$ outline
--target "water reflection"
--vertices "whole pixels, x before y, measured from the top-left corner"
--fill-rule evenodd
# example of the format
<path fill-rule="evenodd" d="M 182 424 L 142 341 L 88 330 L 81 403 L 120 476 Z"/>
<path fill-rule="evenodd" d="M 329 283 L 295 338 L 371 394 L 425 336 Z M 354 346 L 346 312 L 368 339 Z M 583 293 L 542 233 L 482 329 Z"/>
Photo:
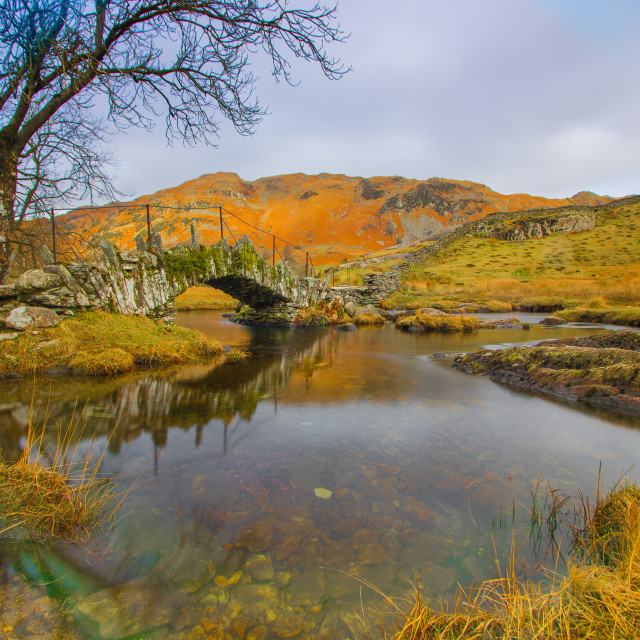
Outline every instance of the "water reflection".
<path fill-rule="evenodd" d="M 60 389 L 35 386 L 36 395 L 49 399 L 49 424 L 67 424 L 77 396 L 88 420 L 84 437 L 93 436 L 110 449 L 103 467 L 126 487 L 137 478 L 115 529 L 89 548 L 6 545 L 2 548 L 5 581 L 3 620 L 12 620 L 23 638 L 37 637 L 25 611 L 43 606 L 36 618 L 43 624 L 71 627 L 79 638 L 183 638 L 192 637 L 265 638 L 295 637 L 342 638 L 355 623 L 354 611 L 373 597 L 355 578 L 327 568 L 333 567 L 376 585 L 387 594 L 402 595 L 416 577 L 434 594 L 450 599 L 457 584 L 492 575 L 494 538 L 500 558 L 507 554 L 513 517 L 527 537 L 526 508 L 532 483 L 538 476 L 568 490 L 589 491 L 601 460 L 606 482 L 635 461 L 638 442 L 635 419 L 618 420 L 499 387 L 488 380 L 460 374 L 435 354 L 451 354 L 489 344 L 583 334 L 589 330 L 572 328 L 485 331 L 470 335 L 416 336 L 389 328 L 345 333 L 333 331 L 239 331 L 236 336 L 254 355 L 242 364 L 194 367 Z M 2 393 L 2 446 L 17 455 L 27 421 L 30 391 L 8 386 Z M 535 576 L 545 555 L 525 543 L 520 554 L 520 573 Z M 228 331 L 217 316 L 209 316 L 208 332 Z M 29 591 L 26 585 L 46 585 Z"/>

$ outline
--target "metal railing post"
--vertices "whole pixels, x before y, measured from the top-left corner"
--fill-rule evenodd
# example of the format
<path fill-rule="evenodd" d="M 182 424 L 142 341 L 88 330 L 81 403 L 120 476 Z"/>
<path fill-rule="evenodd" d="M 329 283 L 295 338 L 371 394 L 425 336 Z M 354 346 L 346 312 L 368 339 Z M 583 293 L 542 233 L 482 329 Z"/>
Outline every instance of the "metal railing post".
<path fill-rule="evenodd" d="M 273 238 L 273 242 L 272 261 L 272 266 L 275 267 L 275 263 L 276 245 L 276 240 L 274 235 Z"/>
<path fill-rule="evenodd" d="M 52 246 L 53 260 L 55 264 L 57 262 L 56 241 L 56 232 L 55 219 L 55 215 L 53 207 L 51 209 L 51 214 L 52 236 Z"/>
<path fill-rule="evenodd" d="M 221 240 L 224 239 L 223 223 L 222 210 L 222 206 L 220 206 L 219 209 L 220 226 Z"/>
<path fill-rule="evenodd" d="M 150 208 L 149 204 L 146 204 L 147 229 L 148 233 L 147 242 L 147 248 L 150 249 L 151 245 L 151 225 L 150 212 Z"/>
<path fill-rule="evenodd" d="M 309 255 L 307 251 L 306 256 L 305 273 L 305 277 L 308 277 L 309 257 Z"/>

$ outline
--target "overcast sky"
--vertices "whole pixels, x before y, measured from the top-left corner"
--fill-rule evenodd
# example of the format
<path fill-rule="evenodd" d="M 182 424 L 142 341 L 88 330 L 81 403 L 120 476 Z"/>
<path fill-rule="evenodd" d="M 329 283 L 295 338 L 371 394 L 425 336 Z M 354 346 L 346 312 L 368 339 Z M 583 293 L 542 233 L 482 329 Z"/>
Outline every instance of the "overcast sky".
<path fill-rule="evenodd" d="M 113 140 L 113 151 L 121 159 L 116 171 L 116 185 L 129 196 L 147 194 L 211 172 L 232 171 L 249 180 L 284 173 L 341 173 L 355 176 L 396 175 L 423 180 L 435 176 L 481 182 L 502 193 L 523 193 L 562 198 L 583 190 L 616 196 L 640 192 L 640 0 L 340 0 L 338 14 L 343 29 L 351 35 L 347 42 L 330 50 L 354 70 L 342 79 L 331 83 L 313 65 L 295 66 L 300 85 L 276 84 L 262 68 L 255 94 L 270 111 L 252 137 L 242 137 L 229 126 L 222 126 L 218 148 L 168 146 L 161 126 L 150 133 L 133 129 Z"/>

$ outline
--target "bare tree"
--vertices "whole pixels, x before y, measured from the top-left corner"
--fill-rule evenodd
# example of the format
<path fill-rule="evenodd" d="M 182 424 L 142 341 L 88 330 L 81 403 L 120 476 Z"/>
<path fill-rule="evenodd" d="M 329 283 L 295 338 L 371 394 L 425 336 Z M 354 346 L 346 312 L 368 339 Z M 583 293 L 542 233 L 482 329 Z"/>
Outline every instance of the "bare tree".
<path fill-rule="evenodd" d="M 113 196 L 108 173 L 109 157 L 103 146 L 108 137 L 107 125 L 117 128 L 132 126 L 151 127 L 155 118 L 164 115 L 167 137 L 192 144 L 199 140 L 213 143 L 221 117 L 229 119 L 241 134 L 250 134 L 265 112 L 252 95 L 255 79 L 249 68 L 249 59 L 263 50 L 270 59 L 274 77 L 291 82 L 291 59 L 298 58 L 318 63 L 326 76 L 334 80 L 346 72 L 340 61 L 327 55 L 326 45 L 345 39 L 336 20 L 336 8 L 317 5 L 294 9 L 284 0 L 0 0 L 0 283 L 6 281 L 15 251 L 15 233 L 27 216 L 47 205 L 66 203 L 77 197 Z M 106 119 L 95 118 L 96 104 L 106 104 Z"/>

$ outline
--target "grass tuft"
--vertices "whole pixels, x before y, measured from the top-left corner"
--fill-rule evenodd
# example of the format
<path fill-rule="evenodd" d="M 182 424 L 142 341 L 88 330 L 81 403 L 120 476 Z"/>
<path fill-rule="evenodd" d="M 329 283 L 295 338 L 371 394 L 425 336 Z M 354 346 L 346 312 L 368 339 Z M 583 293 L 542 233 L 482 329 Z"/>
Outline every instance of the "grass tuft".
<path fill-rule="evenodd" d="M 418 584 L 404 603 L 393 602 L 396 614 L 396 628 L 383 634 L 388 640 L 535 640 L 574 640 L 603 639 L 634 640 L 640 637 L 640 489 L 635 485 L 616 486 L 604 499 L 597 497 L 594 509 L 583 499 L 573 512 L 574 519 L 584 518 L 582 526 L 576 529 L 582 537 L 582 546 L 574 544 L 566 575 L 560 575 L 556 568 L 547 572 L 547 580 L 537 583 L 517 577 L 517 548 L 513 542 L 509 565 L 503 569 L 497 564 L 498 576 L 468 590 L 461 589 L 452 610 L 436 607 L 424 598 Z M 565 507 L 562 499 L 559 508 Z"/>
<path fill-rule="evenodd" d="M 352 319 L 352 323 L 358 327 L 369 326 L 380 326 L 385 324 L 385 318 L 379 315 L 372 313 L 363 313 L 359 315 L 355 315 Z"/>
<path fill-rule="evenodd" d="M 409 331 L 442 332 L 469 332 L 480 328 L 481 324 L 480 320 L 474 317 L 461 315 L 447 316 L 436 316 L 423 314 L 419 312 L 417 314 L 402 317 L 397 320 L 396 327 L 402 330 Z"/>
<path fill-rule="evenodd" d="M 60 538 L 77 542 L 88 538 L 93 529 L 114 514 L 113 502 L 117 497 L 115 486 L 97 474 L 104 452 L 95 460 L 93 442 L 83 456 L 78 455 L 78 441 L 72 443 L 78 433 L 78 421 L 73 418 L 64 436 L 59 427 L 56 443 L 46 446 L 43 441 L 45 427 L 36 428 L 30 422 L 25 449 L 17 462 L 10 462 L 0 458 L 0 521 L 2 525 L 0 533 L 35 540 L 50 540 Z"/>

